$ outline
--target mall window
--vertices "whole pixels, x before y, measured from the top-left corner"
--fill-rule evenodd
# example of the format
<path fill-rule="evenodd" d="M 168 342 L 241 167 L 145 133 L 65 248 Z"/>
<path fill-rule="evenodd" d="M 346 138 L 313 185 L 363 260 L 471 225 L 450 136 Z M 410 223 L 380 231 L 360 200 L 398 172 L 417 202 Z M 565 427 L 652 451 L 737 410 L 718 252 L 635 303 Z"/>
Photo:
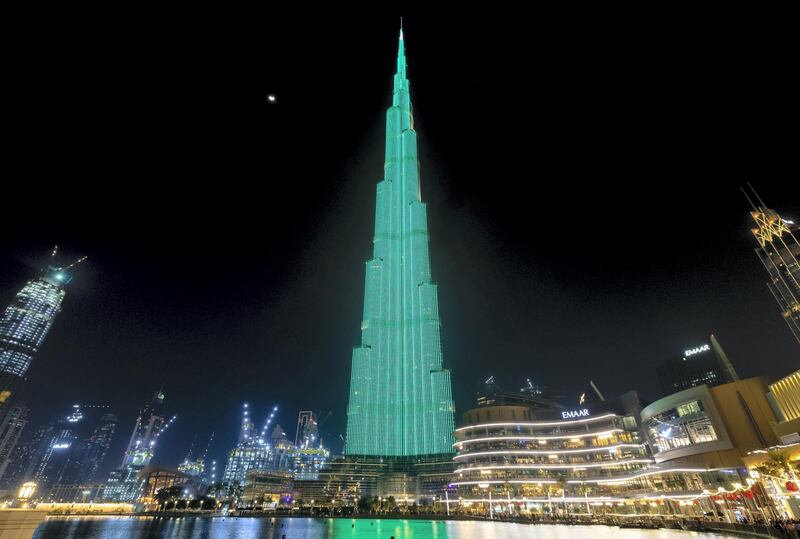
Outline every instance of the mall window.
<path fill-rule="evenodd" d="M 680 405 L 652 417 L 646 423 L 647 432 L 655 451 L 667 451 L 681 447 L 714 441 L 718 439 L 717 435 L 710 418 L 705 412 L 702 404 L 698 399 Z"/>
<path fill-rule="evenodd" d="M 684 416 L 702 412 L 702 407 L 700 401 L 695 400 L 678 406 L 676 409 L 678 417 L 682 417 Z"/>

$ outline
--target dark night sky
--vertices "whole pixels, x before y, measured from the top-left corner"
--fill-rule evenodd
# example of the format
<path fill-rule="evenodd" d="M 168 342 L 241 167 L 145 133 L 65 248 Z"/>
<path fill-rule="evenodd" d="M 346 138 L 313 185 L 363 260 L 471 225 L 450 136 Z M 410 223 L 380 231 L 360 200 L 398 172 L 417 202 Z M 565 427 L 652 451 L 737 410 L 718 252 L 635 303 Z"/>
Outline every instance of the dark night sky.
<path fill-rule="evenodd" d="M 6 305 L 57 242 L 67 254 L 90 256 L 69 287 L 64 307 L 30 372 L 28 389 L 38 424 L 75 402 L 112 404 L 123 420 L 109 466 L 118 464 L 139 404 L 163 383 L 168 411 L 180 416 L 156 457 L 166 465 L 179 462 L 195 435 L 203 445 L 211 430 L 218 431 L 212 453 L 219 461 L 234 442 L 242 401 L 260 410 L 279 403 L 279 421 L 292 437 L 298 409 L 333 412 L 321 429 L 333 444 L 344 431 L 351 348 L 359 342 L 365 260 L 370 257 L 375 188 L 382 171 L 384 112 L 390 101 L 397 32 L 396 17 L 341 21 L 274 17 L 250 28 L 199 26 L 180 32 L 144 28 L 73 31 L 36 27 L 12 52 L 6 71 L 4 231 L 0 240 L 0 300 Z M 481 17 L 473 19 L 406 18 L 406 42 L 420 150 L 423 198 L 429 204 L 432 268 L 439 290 L 445 364 L 452 369 L 458 414 L 471 405 L 475 383 L 492 373 L 512 389 L 528 377 L 571 395 L 591 378 L 609 395 L 637 387 L 646 399 L 658 397 L 654 366 L 714 332 L 743 376 L 785 372 L 798 366 L 799 349 L 780 317 L 749 237 L 748 207 L 737 187 L 751 180 L 766 201 L 788 217 L 800 218 L 795 129 L 799 121 L 791 44 L 775 35 L 702 36 L 690 29 L 591 32 L 580 27 Z"/>

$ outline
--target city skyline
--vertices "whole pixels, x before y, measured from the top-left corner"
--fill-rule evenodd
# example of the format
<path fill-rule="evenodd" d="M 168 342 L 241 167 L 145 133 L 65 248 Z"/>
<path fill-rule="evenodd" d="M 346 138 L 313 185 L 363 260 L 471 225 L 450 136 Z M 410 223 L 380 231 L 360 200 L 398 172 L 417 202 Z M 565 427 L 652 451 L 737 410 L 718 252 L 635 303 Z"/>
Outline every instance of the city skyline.
<path fill-rule="evenodd" d="M 769 168 L 756 175 L 745 167 L 738 176 L 696 185 L 696 179 L 677 179 L 656 199 L 646 190 L 635 192 L 607 180 L 591 186 L 564 183 L 555 157 L 539 170 L 520 157 L 528 146 L 500 136 L 483 157 L 461 132 L 472 128 L 513 133 L 517 121 L 510 117 L 490 79 L 500 70 L 467 43 L 476 65 L 449 57 L 450 48 L 433 43 L 424 24 L 412 21 L 408 30 L 414 50 L 425 50 L 410 68 L 421 95 L 418 99 L 426 198 L 431 207 L 432 272 L 451 289 L 442 291 L 443 345 L 454 377 L 457 411 L 472 403 L 474 385 L 490 374 L 512 381 L 529 377 L 545 385 L 577 390 L 592 379 L 613 394 L 636 387 L 654 399 L 656 364 L 715 333 L 744 377 L 756 373 L 755 366 L 782 374 L 792 368 L 797 350 L 764 284 L 765 276 L 748 237 L 748 206 L 737 187 L 751 180 L 768 205 L 788 217 L 798 210 L 797 187 L 771 181 Z M 135 194 L 134 201 L 153 203 L 156 224 L 126 225 L 135 205 L 121 207 L 120 218 L 103 209 L 54 229 L 61 216 L 3 238 L 0 296 L 6 305 L 32 275 L 27 264 L 54 242 L 92 257 L 76 276 L 60 316 L 32 368 L 30 394 L 41 420 L 43 412 L 76 402 L 108 402 L 120 416 L 119 432 L 129 432 L 137 406 L 161 385 L 178 415 L 164 462 L 183 458 L 192 438 L 236 424 L 241 401 L 266 410 L 275 402 L 291 412 L 279 422 L 290 425 L 295 410 L 334 411 L 326 430 L 343 435 L 351 346 L 357 342 L 363 289 L 361 265 L 370 255 L 369 239 L 365 238 L 381 158 L 382 101 L 371 97 L 357 104 L 363 93 L 381 96 L 383 71 L 358 77 L 351 66 L 340 69 L 359 83 L 328 91 L 347 104 L 348 114 L 332 113 L 326 124 L 349 130 L 343 142 L 321 150 L 335 170 L 315 179 L 316 168 L 302 178 L 317 188 L 314 193 L 284 184 L 281 192 L 293 208 L 308 204 L 288 238 L 284 216 L 247 216 L 259 208 L 250 202 L 229 214 L 234 222 L 217 233 L 206 225 L 183 222 L 192 212 L 172 210 L 178 196 L 168 191 L 163 202 Z M 240 82 L 251 93 L 261 92 L 259 104 L 241 104 L 232 123 L 257 132 L 272 124 L 288 138 L 260 134 L 261 149 L 223 147 L 230 156 L 247 153 L 244 177 L 267 177 L 276 160 L 281 172 L 291 172 L 301 129 L 291 125 L 299 113 L 308 124 L 318 112 L 303 111 L 304 79 L 291 66 L 277 64 L 274 78 Z M 377 43 L 366 62 L 378 69 L 391 64 L 394 30 L 387 27 L 358 38 Z M 525 175 L 512 175 L 514 161 L 522 172 L 546 176 L 534 186 L 541 197 L 524 201 Z M 219 463 L 233 438 L 221 432 L 213 454 Z M 370 131 L 346 126 L 350 114 L 375 125 Z M 575 144 L 595 159 L 604 153 L 576 139 Z M 665 186 L 666 170 L 652 172 L 656 186 Z M 580 178 L 594 172 L 585 164 L 570 172 Z M 627 179 L 636 177 L 643 159 L 626 169 Z M 227 194 L 218 203 L 223 207 L 241 199 Z M 339 42 L 346 51 L 356 46 L 352 36 Z M 451 78 L 464 83 L 460 98 L 450 95 L 458 90 Z M 35 385 L 50 388 L 48 398 L 36 393 Z M 608 366 L 627 367 L 623 373 L 607 374 Z M 277 96 L 273 106 L 263 98 L 269 91 Z M 212 199 L 200 197 L 205 207 L 213 207 Z M 467 153 L 473 170 L 461 162 Z M 462 118 L 467 105 L 476 111 Z M 634 121 L 633 105 L 625 118 Z"/>

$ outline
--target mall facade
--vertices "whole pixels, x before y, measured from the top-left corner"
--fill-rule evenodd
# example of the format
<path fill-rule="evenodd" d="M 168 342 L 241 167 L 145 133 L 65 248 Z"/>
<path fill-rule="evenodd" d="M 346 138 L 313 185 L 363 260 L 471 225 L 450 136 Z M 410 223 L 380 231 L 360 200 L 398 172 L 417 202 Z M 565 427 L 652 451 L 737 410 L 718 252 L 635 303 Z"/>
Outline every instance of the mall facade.
<path fill-rule="evenodd" d="M 776 421 L 766 395 L 769 388 L 766 379 L 752 378 L 710 388 L 706 384 L 670 395 L 643 408 L 635 391 L 609 401 L 598 397 L 581 408 L 565 409 L 538 397 L 526 399 L 517 393 L 514 399 L 478 399 L 481 404 L 463 414 L 463 425 L 455 430 L 455 460 L 457 467 L 445 498 L 450 512 L 487 515 L 573 517 L 607 515 L 623 517 L 646 514 L 668 517 L 714 515 L 729 521 L 780 516 L 745 461 L 755 451 L 766 452 L 780 443 L 770 426 Z"/>

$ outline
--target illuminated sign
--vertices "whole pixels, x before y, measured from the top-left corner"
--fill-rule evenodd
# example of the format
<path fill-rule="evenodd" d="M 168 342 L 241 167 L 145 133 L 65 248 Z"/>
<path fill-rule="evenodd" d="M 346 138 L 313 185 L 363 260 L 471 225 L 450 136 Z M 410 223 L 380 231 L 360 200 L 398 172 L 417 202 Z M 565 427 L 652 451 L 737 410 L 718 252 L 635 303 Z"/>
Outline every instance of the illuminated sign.
<path fill-rule="evenodd" d="M 562 414 L 562 418 L 567 419 L 571 418 L 584 417 L 588 417 L 590 414 L 588 409 L 581 409 L 577 410 L 563 411 Z"/>
<path fill-rule="evenodd" d="M 65 449 L 70 447 L 70 444 L 68 443 L 59 443 L 61 444 L 56 444 L 51 447 L 54 449 Z"/>
<path fill-rule="evenodd" d="M 707 344 L 691 349 L 687 350 L 684 353 L 685 357 L 688 357 L 692 355 L 710 350 L 710 346 Z"/>

